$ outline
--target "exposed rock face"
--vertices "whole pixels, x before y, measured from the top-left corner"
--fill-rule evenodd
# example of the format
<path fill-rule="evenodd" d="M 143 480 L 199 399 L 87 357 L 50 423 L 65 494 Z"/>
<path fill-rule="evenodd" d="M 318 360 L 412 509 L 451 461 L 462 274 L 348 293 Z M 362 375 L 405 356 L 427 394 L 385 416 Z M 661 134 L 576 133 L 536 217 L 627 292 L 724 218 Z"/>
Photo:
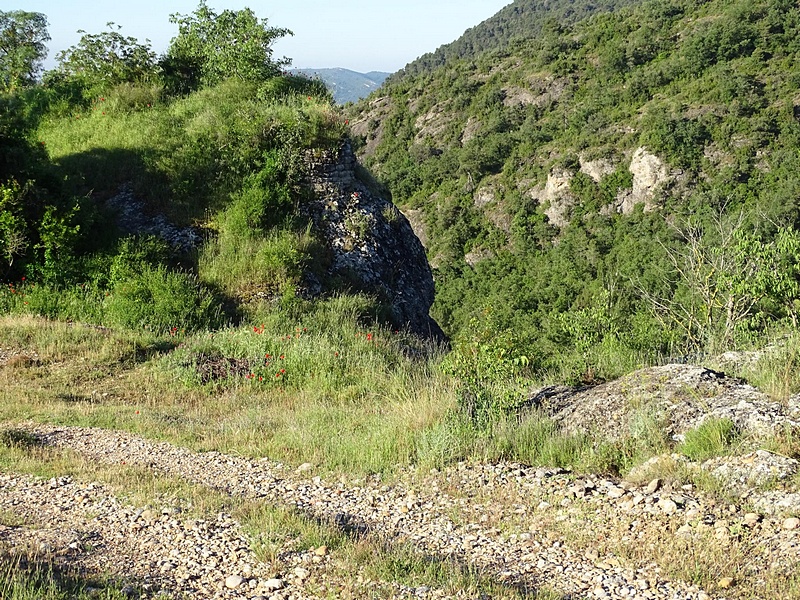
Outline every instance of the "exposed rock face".
<path fill-rule="evenodd" d="M 363 136 L 366 142 L 366 146 L 362 151 L 365 155 L 369 155 L 373 154 L 382 141 L 384 133 L 386 118 L 391 114 L 393 107 L 393 101 L 388 97 L 382 97 L 372 100 L 369 104 L 369 110 L 359 119 L 352 122 L 351 129 L 354 136 Z"/>
<path fill-rule="evenodd" d="M 356 160 L 348 140 L 338 151 L 327 151 L 308 156 L 309 182 L 315 197 L 302 208 L 314 225 L 316 234 L 324 242 L 331 254 L 330 276 L 346 281 L 356 289 L 375 294 L 390 307 L 393 324 L 423 337 L 443 342 L 447 339 L 438 325 L 428 314 L 434 299 L 434 282 L 424 249 L 405 216 L 389 201 L 373 194 L 355 175 Z"/>
<path fill-rule="evenodd" d="M 130 185 L 125 183 L 120 189 L 118 193 L 106 201 L 106 206 L 117 213 L 117 224 L 124 233 L 138 235 L 150 235 L 160 238 L 176 250 L 180 252 L 188 252 L 198 247 L 202 242 L 202 238 L 198 231 L 192 227 L 180 228 L 169 222 L 164 215 L 156 215 L 150 216 L 145 213 L 145 205 L 141 200 L 137 199 Z"/>
<path fill-rule="evenodd" d="M 571 388 L 554 386 L 537 390 L 530 395 L 529 404 L 538 407 L 551 415 L 566 431 L 577 432 L 595 431 L 610 440 L 617 440 L 635 432 L 647 420 L 655 420 L 673 439 L 681 440 L 686 432 L 699 426 L 708 418 L 728 418 L 741 430 L 746 430 L 759 435 L 767 435 L 786 425 L 800 426 L 800 416 L 795 410 L 773 400 L 755 388 L 718 372 L 698 366 L 673 364 L 640 370 L 615 381 L 589 388 Z"/>
<path fill-rule="evenodd" d="M 625 214 L 631 214 L 637 204 L 644 204 L 645 211 L 651 211 L 657 208 L 656 199 L 657 193 L 670 179 L 670 175 L 666 165 L 659 157 L 650 153 L 644 148 L 640 147 L 634 152 L 629 169 L 633 176 L 632 189 L 620 193 L 614 206 L 615 211 Z"/>
<path fill-rule="evenodd" d="M 539 194 L 539 202 L 548 202 L 549 206 L 545 212 L 546 215 L 552 224 L 561 228 L 566 227 L 570 222 L 572 211 L 575 205 L 576 200 L 570 191 L 570 183 L 573 177 L 572 173 L 564 169 L 554 169 L 549 175 L 544 189 Z"/>
<path fill-rule="evenodd" d="M 616 167 L 610 160 L 604 159 L 600 159 L 588 161 L 581 157 L 580 162 L 580 171 L 588 176 L 596 183 L 600 183 L 604 177 L 613 173 Z"/>

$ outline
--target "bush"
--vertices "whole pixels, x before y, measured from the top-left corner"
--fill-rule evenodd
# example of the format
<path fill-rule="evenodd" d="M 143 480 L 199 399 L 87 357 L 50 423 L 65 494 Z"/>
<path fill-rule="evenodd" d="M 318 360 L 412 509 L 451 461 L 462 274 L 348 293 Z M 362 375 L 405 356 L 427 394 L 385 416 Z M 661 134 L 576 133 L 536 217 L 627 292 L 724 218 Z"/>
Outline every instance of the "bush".
<path fill-rule="evenodd" d="M 200 284 L 196 276 L 182 272 L 169 271 L 163 266 L 154 267 L 146 266 L 137 273 L 132 273 L 115 284 L 105 302 L 106 318 L 109 323 L 120 326 L 135 328 L 144 328 L 157 333 L 174 332 L 181 330 L 193 331 L 205 328 L 215 328 L 222 325 L 223 315 L 219 303 L 209 289 Z"/>

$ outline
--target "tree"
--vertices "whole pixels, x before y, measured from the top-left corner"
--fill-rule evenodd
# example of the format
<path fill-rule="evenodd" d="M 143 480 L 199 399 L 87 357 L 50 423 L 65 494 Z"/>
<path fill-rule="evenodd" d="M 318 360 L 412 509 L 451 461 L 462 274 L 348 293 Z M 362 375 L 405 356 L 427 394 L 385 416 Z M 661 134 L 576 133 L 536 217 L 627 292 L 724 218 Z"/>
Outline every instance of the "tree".
<path fill-rule="evenodd" d="M 45 43 L 51 39 L 47 30 L 47 17 L 41 13 L 18 11 L 4 12 L 0 11 L 0 90 L 7 91 L 12 91 L 33 83 L 42 67 L 42 63 L 48 52 Z"/>
<path fill-rule="evenodd" d="M 96 34 L 89 34 L 82 30 L 77 31 L 83 34 L 77 45 L 57 54 L 58 72 L 67 77 L 81 80 L 88 89 L 102 88 L 126 82 L 137 82 L 144 81 L 155 75 L 157 71 L 156 55 L 151 49 L 148 39 L 145 44 L 140 44 L 136 38 L 123 36 L 119 31 L 120 27 L 108 22 L 109 31 Z"/>
<path fill-rule="evenodd" d="M 189 91 L 202 86 L 214 85 L 230 77 L 248 81 L 261 82 L 279 74 L 282 68 L 291 62 L 286 58 L 274 62 L 272 55 L 272 45 L 276 40 L 293 33 L 287 29 L 269 27 L 266 19 L 259 20 L 252 10 L 246 8 L 238 11 L 225 10 L 218 15 L 202 1 L 192 15 L 173 14 L 170 21 L 179 25 L 179 34 L 172 41 L 163 63 L 165 74 L 180 91 Z"/>
<path fill-rule="evenodd" d="M 783 311 L 793 324 L 797 323 L 800 291 L 800 269 L 797 265 L 800 252 L 800 236 L 792 229 L 781 229 L 774 240 L 764 242 L 752 231 L 747 230 L 742 212 L 735 219 L 726 221 L 720 216 L 705 226 L 690 224 L 675 228 L 682 242 L 677 248 L 666 248 L 672 273 L 678 281 L 678 287 L 673 295 L 661 296 L 637 286 L 653 312 L 665 327 L 679 331 L 693 350 L 717 351 L 735 345 L 737 332 L 756 328 L 779 315 L 763 313 L 771 304 L 783 306 Z"/>

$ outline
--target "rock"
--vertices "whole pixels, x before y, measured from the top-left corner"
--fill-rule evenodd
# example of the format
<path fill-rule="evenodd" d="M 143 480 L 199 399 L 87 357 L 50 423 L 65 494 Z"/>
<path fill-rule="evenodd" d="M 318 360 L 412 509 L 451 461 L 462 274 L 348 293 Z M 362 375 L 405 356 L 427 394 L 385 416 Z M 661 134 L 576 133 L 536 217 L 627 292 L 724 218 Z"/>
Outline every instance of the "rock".
<path fill-rule="evenodd" d="M 265 589 L 269 591 L 276 591 L 284 588 L 285 584 L 282 579 L 272 578 L 267 580 L 264 584 Z"/>
<path fill-rule="evenodd" d="M 617 499 L 620 498 L 626 494 L 626 490 L 622 488 L 615 486 L 608 487 L 607 496 L 613 499 Z"/>
<path fill-rule="evenodd" d="M 309 153 L 306 158 L 310 173 L 307 181 L 314 192 L 314 198 L 303 204 L 300 211 L 313 222 L 315 231 L 330 253 L 329 279 L 332 284 L 343 279 L 350 288 L 376 295 L 389 309 L 391 321 L 394 327 L 408 330 L 421 337 L 445 344 L 447 340 L 440 327 L 428 314 L 434 299 L 434 281 L 424 248 L 404 215 L 390 202 L 374 193 L 356 177 L 356 160 L 349 141 L 337 150 Z"/>
<path fill-rule="evenodd" d="M 296 470 L 297 473 L 305 473 L 310 471 L 313 470 L 314 466 L 312 463 L 304 463 L 300 465 L 299 465 Z"/>
<path fill-rule="evenodd" d="M 707 418 L 730 419 L 739 431 L 768 435 L 787 426 L 800 426 L 800 422 L 792 419 L 786 407 L 753 387 L 723 374 L 703 367 L 681 364 L 670 364 L 638 370 L 615 381 L 591 387 L 562 387 L 550 386 L 531 391 L 522 408 L 538 408 L 550 416 L 567 433 L 579 434 L 590 430 L 607 441 L 618 441 L 629 435 L 643 411 L 663 418 L 664 433 L 676 440 L 682 439 L 686 432 L 698 428 Z M 798 463 L 792 459 L 783 460 L 765 451 L 758 451 L 749 458 L 753 465 L 764 464 L 758 470 L 769 474 L 774 479 L 781 479 L 798 470 Z M 633 480 L 635 470 L 637 475 L 647 476 L 647 470 L 636 469 L 627 475 Z M 634 409 L 630 401 L 632 397 L 641 399 L 641 405 Z M 680 462 L 687 460 L 679 456 L 673 460 Z"/>
<path fill-rule="evenodd" d="M 694 531 L 691 525 L 686 524 L 677 529 L 676 535 L 688 537 L 692 535 Z"/>
<path fill-rule="evenodd" d="M 151 216 L 147 214 L 144 202 L 137 198 L 134 193 L 131 184 L 123 184 L 115 196 L 107 200 L 106 206 L 117 213 L 117 222 L 120 229 L 125 233 L 139 235 L 150 235 L 160 238 L 175 249 L 181 252 L 189 252 L 197 248 L 202 242 L 202 237 L 198 231 L 191 227 L 179 228 L 172 224 L 162 215 Z"/>
<path fill-rule="evenodd" d="M 624 214 L 632 214 L 637 204 L 645 204 L 645 213 L 657 209 L 656 198 L 658 192 L 671 178 L 665 163 L 657 156 L 648 152 L 645 148 L 640 147 L 633 154 L 629 169 L 632 175 L 632 189 L 620 191 L 614 204 L 604 208 L 603 212 L 607 213 L 618 212 Z"/>
<path fill-rule="evenodd" d="M 324 556 L 328 554 L 328 547 L 324 545 L 318 547 L 314 550 L 314 554 L 318 556 Z"/>
<path fill-rule="evenodd" d="M 743 520 L 745 525 L 751 528 L 758 524 L 762 518 L 760 514 L 756 513 L 746 513 Z"/>
<path fill-rule="evenodd" d="M 296 577 L 301 580 L 308 578 L 309 574 L 308 570 L 301 567 L 296 567 L 293 572 Z"/>
<path fill-rule="evenodd" d="M 729 577 L 723 577 L 718 581 L 717 586 L 718 588 L 723 589 L 728 589 L 732 586 L 734 581 L 733 578 Z"/>
<path fill-rule="evenodd" d="M 784 520 L 782 525 L 783 529 L 788 530 L 794 530 L 800 528 L 800 519 L 795 517 L 791 517 L 793 518 L 788 518 Z"/>
<path fill-rule="evenodd" d="M 230 589 L 236 589 L 244 583 L 245 579 L 240 576 L 233 575 L 226 578 L 225 582 L 225 586 Z"/>
<path fill-rule="evenodd" d="M 663 498 L 656 504 L 664 513 L 669 514 L 674 514 L 677 510 L 677 504 L 672 500 L 667 498 Z"/>
<path fill-rule="evenodd" d="M 156 513 L 149 509 L 147 509 L 141 512 L 140 516 L 141 518 L 146 521 L 152 521 L 158 518 Z"/>

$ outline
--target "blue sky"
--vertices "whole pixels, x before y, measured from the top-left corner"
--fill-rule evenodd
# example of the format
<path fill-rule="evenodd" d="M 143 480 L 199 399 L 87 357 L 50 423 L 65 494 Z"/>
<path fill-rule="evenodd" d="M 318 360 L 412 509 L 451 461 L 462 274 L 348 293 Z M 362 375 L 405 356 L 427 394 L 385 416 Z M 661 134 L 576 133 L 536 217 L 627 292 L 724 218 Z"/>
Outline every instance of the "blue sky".
<path fill-rule="evenodd" d="M 279 2 L 267 2 L 263 0 L 208 0 L 207 5 L 217 11 L 250 7 L 259 17 L 268 19 L 271 26 L 289 28 L 296 35 L 277 41 L 274 47 L 276 57 L 286 56 L 293 59 L 293 66 L 300 68 L 342 67 L 358 71 L 396 71 L 419 56 L 455 39 L 466 30 L 496 13 L 512 0 L 283 0 Z M 169 15 L 174 13 L 189 14 L 198 6 L 198 0 L 136 0 L 99 2 L 95 0 L 11 0 L 3 10 L 22 10 L 45 13 L 50 24 L 50 58 L 45 66 L 52 69 L 54 53 L 74 45 L 79 39 L 78 28 L 94 34 L 103 31 L 108 21 L 122 26 L 121 33 L 141 40 L 150 39 L 153 49 L 160 54 L 178 30 L 169 21 Z"/>

